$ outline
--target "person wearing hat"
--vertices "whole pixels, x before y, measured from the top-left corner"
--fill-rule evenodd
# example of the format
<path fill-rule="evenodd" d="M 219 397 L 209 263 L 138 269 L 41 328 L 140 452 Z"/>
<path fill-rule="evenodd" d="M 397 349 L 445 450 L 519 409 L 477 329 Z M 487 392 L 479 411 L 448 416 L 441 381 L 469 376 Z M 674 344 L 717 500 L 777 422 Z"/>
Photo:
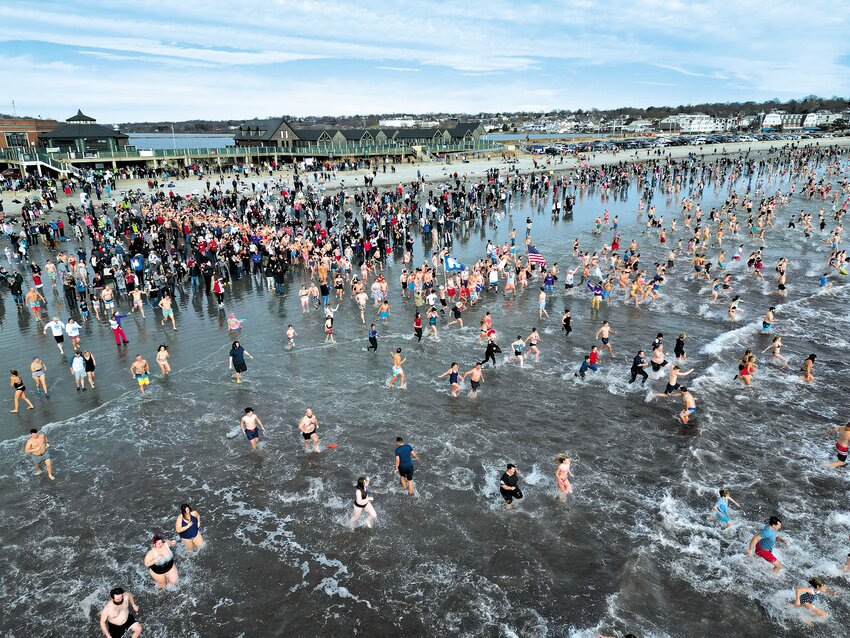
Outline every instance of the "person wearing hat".
<path fill-rule="evenodd" d="M 512 509 L 514 499 L 522 499 L 523 495 L 518 485 L 518 473 L 514 464 L 509 463 L 505 471 L 500 479 L 500 493 L 506 502 L 505 509 Z"/>

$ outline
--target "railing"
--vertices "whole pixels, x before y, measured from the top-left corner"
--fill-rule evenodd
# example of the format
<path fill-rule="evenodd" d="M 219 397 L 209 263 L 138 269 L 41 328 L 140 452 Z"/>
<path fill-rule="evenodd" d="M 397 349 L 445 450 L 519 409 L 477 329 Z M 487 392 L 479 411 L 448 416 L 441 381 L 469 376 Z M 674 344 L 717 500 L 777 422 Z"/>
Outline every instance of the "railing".
<path fill-rule="evenodd" d="M 173 149 L 102 151 L 87 153 L 85 157 L 76 152 L 72 158 L 70 153 L 23 152 L 18 149 L 0 149 L 0 160 L 4 159 L 19 162 L 42 162 L 62 171 L 68 171 L 70 162 L 88 162 L 96 160 L 145 159 L 171 158 L 186 159 L 198 158 L 279 156 L 283 157 L 326 156 L 372 156 L 413 154 L 412 146 L 421 146 L 431 153 L 491 151 L 499 149 L 501 145 L 492 141 L 483 139 L 476 142 L 472 140 L 452 143 L 394 144 L 321 144 L 288 148 L 274 147 L 238 147 Z"/>

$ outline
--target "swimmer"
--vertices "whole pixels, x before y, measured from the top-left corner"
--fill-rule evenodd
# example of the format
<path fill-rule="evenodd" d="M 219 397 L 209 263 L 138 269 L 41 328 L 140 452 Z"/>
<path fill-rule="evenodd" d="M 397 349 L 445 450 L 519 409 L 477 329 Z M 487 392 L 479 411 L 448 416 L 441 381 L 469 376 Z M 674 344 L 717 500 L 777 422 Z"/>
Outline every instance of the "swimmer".
<path fill-rule="evenodd" d="M 177 331 L 175 318 L 172 306 L 173 300 L 166 292 L 160 302 L 159 300 L 158 307 L 162 310 L 163 318 L 160 325 L 164 326 L 166 320 L 170 320 L 174 331 Z"/>
<path fill-rule="evenodd" d="M 469 394 L 469 398 L 475 398 L 481 383 L 484 379 L 483 371 L 481 369 L 481 363 L 476 363 L 475 366 L 464 374 L 462 380 L 466 381 L 467 377 L 470 377 L 471 390 Z"/>
<path fill-rule="evenodd" d="M 608 321 L 603 321 L 601 327 L 597 331 L 595 337 L 597 339 L 601 339 L 604 348 L 607 348 L 611 354 L 612 358 L 616 358 L 610 343 L 610 334 L 615 333 L 614 329 L 611 329 Z"/>
<path fill-rule="evenodd" d="M 264 435 L 266 431 L 263 424 L 259 417 L 254 412 L 252 407 L 245 407 L 244 414 L 240 421 L 240 428 L 247 438 L 251 445 L 252 449 L 256 449 L 260 433 L 261 428 Z"/>
<path fill-rule="evenodd" d="M 831 464 L 832 468 L 846 467 L 847 463 L 848 450 L 850 452 L 850 421 L 842 427 L 830 429 L 826 434 L 833 434 L 838 433 L 838 439 L 835 444 L 836 454 L 837 460 Z"/>
<path fill-rule="evenodd" d="M 375 324 L 371 324 L 368 334 L 369 345 L 366 350 L 374 350 L 377 354 L 378 344 L 377 338 L 378 334 Z"/>
<path fill-rule="evenodd" d="M 168 375 L 172 371 L 168 360 L 170 356 L 167 349 L 166 345 L 162 344 L 158 348 L 156 354 L 155 359 L 160 368 L 162 375 Z"/>
<path fill-rule="evenodd" d="M 772 354 L 769 361 L 773 361 L 775 359 L 783 363 L 782 368 L 786 368 L 788 365 L 788 360 L 780 352 L 783 344 L 781 336 L 777 335 L 773 339 L 770 345 L 763 349 L 761 353 L 765 353 L 768 350 L 772 350 Z"/>
<path fill-rule="evenodd" d="M 821 577 L 816 577 L 809 580 L 809 587 L 799 587 L 795 588 L 795 600 L 790 602 L 796 607 L 804 607 L 820 618 L 827 617 L 827 612 L 813 604 L 819 596 L 824 594 L 833 595 L 839 592 L 836 590 L 832 590 L 826 587 L 826 582 Z"/>
<path fill-rule="evenodd" d="M 753 536 L 749 544 L 747 555 L 751 558 L 754 553 L 773 565 L 772 569 L 774 573 L 778 573 L 783 566 L 773 553 L 773 550 L 777 541 L 787 545 L 788 541 L 778 534 L 782 527 L 781 519 L 777 516 L 771 516 L 761 532 Z"/>
<path fill-rule="evenodd" d="M 234 313 L 231 312 L 228 317 L 227 322 L 229 332 L 239 330 L 243 327 L 243 320 L 237 318 Z"/>
<path fill-rule="evenodd" d="M 522 499 L 523 495 L 518 485 L 519 476 L 515 465 L 509 463 L 505 471 L 500 478 L 500 493 L 506 503 L 505 506 L 506 509 L 512 509 L 514 500 Z"/>
<path fill-rule="evenodd" d="M 165 540 L 156 534 L 152 540 L 152 547 L 147 553 L 144 559 L 144 565 L 149 569 L 149 573 L 159 589 L 167 588 L 165 586 L 175 586 L 178 581 L 178 573 L 174 561 L 174 557 L 171 547 L 175 546 L 177 541 L 169 540 Z"/>
<path fill-rule="evenodd" d="M 679 413 L 678 418 L 684 424 L 688 424 L 689 420 L 697 411 L 695 399 L 690 391 L 685 386 L 680 387 L 680 391 L 683 401 L 683 410 Z"/>
<path fill-rule="evenodd" d="M 229 353 L 229 362 L 228 369 L 235 369 L 235 375 L 236 383 L 240 384 L 242 380 L 241 375 L 247 371 L 247 365 L 245 361 L 245 356 L 253 359 L 252 355 L 245 350 L 241 345 L 239 341 L 233 341 L 231 349 Z"/>
<path fill-rule="evenodd" d="M 393 360 L 392 371 L 392 375 L 387 385 L 388 388 L 392 387 L 397 378 L 399 379 L 399 388 L 405 388 L 405 375 L 402 366 L 406 361 L 406 359 L 402 359 L 401 355 L 402 349 L 398 347 L 395 352 L 391 354 Z"/>
<path fill-rule="evenodd" d="M 46 383 L 46 374 L 47 366 L 39 357 L 34 356 L 31 365 L 31 373 L 36 385 L 36 392 L 40 394 L 44 392 L 45 397 L 49 397 L 47 384 Z"/>
<path fill-rule="evenodd" d="M 664 392 L 655 394 L 654 396 L 661 397 L 679 396 L 682 394 L 675 391 L 680 390 L 680 385 L 678 382 L 678 377 L 682 377 L 687 376 L 695 370 L 691 369 L 687 371 L 682 371 L 678 365 L 673 365 L 668 376 L 668 382 Z"/>
<path fill-rule="evenodd" d="M 49 449 L 49 442 L 47 436 L 39 432 L 34 428 L 30 430 L 30 435 L 24 447 L 24 454 L 32 455 L 35 462 L 35 475 L 39 475 L 42 473 L 41 466 L 43 464 L 50 480 L 55 480 L 52 469 L 52 461 Z"/>
<path fill-rule="evenodd" d="M 647 366 L 652 364 L 646 360 L 645 352 L 641 349 L 634 358 L 630 371 L 630 378 L 629 382 L 631 385 L 636 379 L 638 375 L 642 377 L 641 385 L 645 385 L 648 375 L 644 369 Z"/>
<path fill-rule="evenodd" d="M 23 399 L 28 405 L 28 409 L 34 409 L 34 405 L 30 401 L 26 395 L 26 388 L 22 378 L 16 369 L 10 369 L 10 386 L 14 389 L 13 404 L 13 409 L 9 412 L 16 413 L 19 411 L 19 399 Z"/>
<path fill-rule="evenodd" d="M 741 505 L 734 500 L 730 495 L 729 489 L 721 489 L 719 492 L 719 496 L 712 509 L 712 516 L 723 525 L 727 529 L 731 527 L 731 523 L 728 511 L 728 506 L 731 501 L 738 509 L 741 509 Z"/>
<path fill-rule="evenodd" d="M 559 498 L 564 499 L 567 494 L 573 494 L 573 489 L 569 477 L 573 475 L 571 468 L 571 459 L 564 454 L 559 454 L 553 458 L 558 465 L 555 472 L 556 484 L 560 492 Z"/>
<path fill-rule="evenodd" d="M 357 481 L 354 504 L 354 511 L 348 525 L 353 529 L 355 523 L 365 511 L 368 517 L 366 522 L 366 526 L 372 528 L 372 522 L 378 517 L 372 503 L 374 499 L 369 494 L 368 486 L 370 481 L 368 477 L 360 476 Z"/>
<path fill-rule="evenodd" d="M 766 312 L 762 322 L 762 334 L 768 334 L 771 330 L 773 322 L 775 317 L 774 313 L 775 307 L 771 306 Z"/>
<path fill-rule="evenodd" d="M 530 344 L 529 350 L 535 354 L 535 362 L 539 361 L 540 351 L 537 346 L 542 340 L 536 327 L 533 327 L 529 336 L 525 340 L 526 343 Z"/>
<path fill-rule="evenodd" d="M 180 513 L 177 518 L 175 524 L 175 529 L 182 540 L 187 552 L 192 553 L 193 549 L 198 549 L 204 545 L 204 540 L 199 530 L 201 525 L 200 516 L 198 511 L 192 509 L 189 505 L 184 503 L 180 507 Z"/>
<path fill-rule="evenodd" d="M 312 410 L 308 408 L 298 424 L 298 428 L 302 435 L 304 444 L 305 452 L 310 452 L 310 443 L 312 442 L 314 452 L 320 453 L 318 434 L 317 436 L 318 422 L 317 417 L 313 414 Z"/>
<path fill-rule="evenodd" d="M 145 395 L 145 386 L 150 383 L 149 376 L 149 367 L 147 361 L 143 359 L 141 355 L 137 354 L 133 362 L 130 367 L 130 372 L 138 382 L 139 388 L 142 395 Z"/>
<path fill-rule="evenodd" d="M 460 390 L 458 365 L 456 362 L 452 362 L 450 368 L 445 372 L 438 376 L 438 378 L 443 378 L 447 376 L 449 377 L 452 397 L 457 397 Z"/>
<path fill-rule="evenodd" d="M 287 345 L 288 347 L 293 348 L 295 347 L 295 343 L 294 339 L 297 335 L 297 333 L 292 325 L 293 324 L 289 324 L 287 330 L 286 329 Z"/>
<path fill-rule="evenodd" d="M 811 382 L 815 380 L 813 373 L 813 366 L 817 358 L 817 354 L 810 354 L 804 361 L 801 368 L 801 371 L 803 375 L 803 380 L 806 382 Z"/>
<path fill-rule="evenodd" d="M 136 614 L 140 611 L 131 593 L 125 592 L 122 588 L 118 587 L 110 590 L 110 600 L 104 607 L 100 616 L 99 624 L 105 638 L 120 638 L 129 636 L 126 632 L 130 631 L 129 638 L 138 638 L 142 632 L 142 626 L 130 611 L 130 606 Z"/>
<path fill-rule="evenodd" d="M 741 297 L 736 295 L 733 299 L 729 307 L 728 312 L 729 316 L 732 320 L 736 320 L 736 316 L 739 311 L 738 307 L 740 298 Z"/>
<path fill-rule="evenodd" d="M 523 352 L 525 345 L 525 340 L 520 336 L 522 335 L 517 335 L 517 339 L 510 344 L 513 349 L 513 355 L 510 357 L 518 360 L 521 368 L 524 368 L 524 356 Z"/>

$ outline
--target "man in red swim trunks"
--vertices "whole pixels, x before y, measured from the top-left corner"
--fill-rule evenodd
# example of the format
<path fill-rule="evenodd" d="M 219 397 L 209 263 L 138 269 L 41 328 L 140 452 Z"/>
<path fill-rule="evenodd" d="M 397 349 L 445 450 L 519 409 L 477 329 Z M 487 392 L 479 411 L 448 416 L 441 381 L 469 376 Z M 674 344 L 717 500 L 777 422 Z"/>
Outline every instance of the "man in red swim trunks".
<path fill-rule="evenodd" d="M 772 552 L 777 541 L 779 541 L 787 545 L 788 541 L 783 538 L 779 535 L 779 531 L 782 527 L 781 519 L 777 516 L 771 516 L 761 532 L 753 536 L 750 542 L 748 550 L 748 556 L 752 556 L 754 552 L 760 557 L 772 564 L 774 573 L 779 572 L 782 566 L 781 563 Z"/>

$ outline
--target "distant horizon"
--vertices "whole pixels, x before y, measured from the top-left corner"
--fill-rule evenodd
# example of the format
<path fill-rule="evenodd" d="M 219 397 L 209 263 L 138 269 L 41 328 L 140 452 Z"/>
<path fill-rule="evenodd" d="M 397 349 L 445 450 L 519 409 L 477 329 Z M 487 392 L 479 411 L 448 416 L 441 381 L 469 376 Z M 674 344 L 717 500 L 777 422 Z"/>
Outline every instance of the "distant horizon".
<path fill-rule="evenodd" d="M 850 18 L 850 5 L 836 0 L 817 0 L 813 3 L 759 2 L 708 4 L 652 0 L 591 4 L 584 0 L 493 0 L 485 5 L 471 0 L 436 0 L 401 5 L 381 0 L 369 3 L 329 0 L 325 3 L 247 0 L 236 7 L 217 0 L 187 0 L 171 5 L 137 5 L 91 0 L 69 3 L 45 0 L 38 3 L 13 2 L 0 5 L 0 18 L 6 27 L 0 35 L 0 80 L 5 88 L 3 112 L 15 101 L 17 112 L 64 119 L 81 108 L 102 123 L 250 119 L 257 113 L 287 113 L 296 118 L 324 112 L 330 117 L 381 110 L 391 113 L 462 113 L 610 109 L 622 104 L 643 105 L 754 101 L 850 94 L 850 42 L 843 28 Z"/>

